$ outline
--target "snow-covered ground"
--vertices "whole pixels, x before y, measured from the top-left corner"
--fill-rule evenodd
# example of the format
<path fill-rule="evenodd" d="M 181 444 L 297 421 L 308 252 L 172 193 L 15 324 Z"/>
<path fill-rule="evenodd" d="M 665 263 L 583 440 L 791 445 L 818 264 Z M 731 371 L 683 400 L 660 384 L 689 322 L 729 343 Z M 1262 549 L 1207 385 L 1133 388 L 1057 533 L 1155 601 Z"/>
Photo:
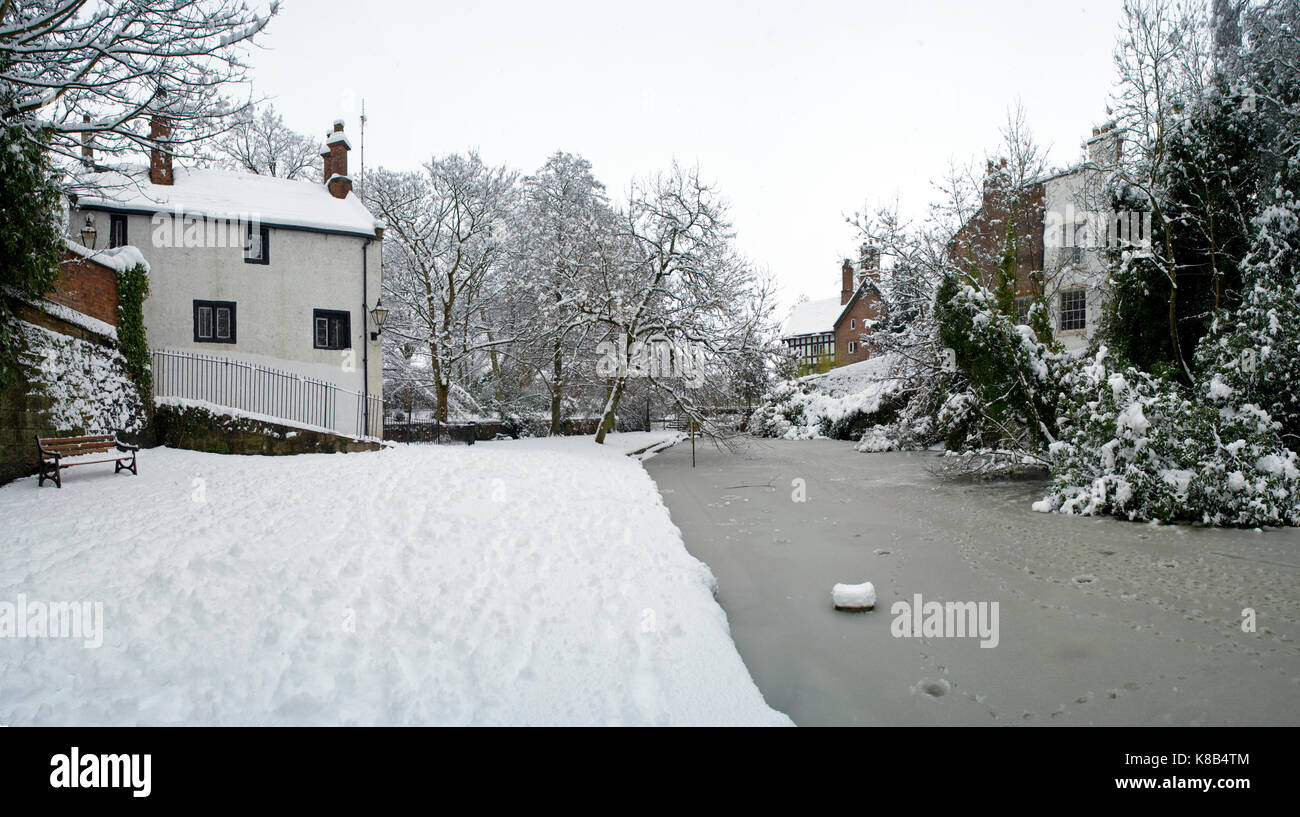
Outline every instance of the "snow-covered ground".
<path fill-rule="evenodd" d="M 0 724 L 789 724 L 788 718 L 766 706 L 734 647 L 707 566 L 688 555 L 651 479 L 628 452 L 666 435 L 613 435 L 603 450 L 586 438 L 498 442 L 467 446 L 400 446 L 373 453 L 266 457 L 223 456 L 160 448 L 140 452 L 140 477 L 115 475 L 107 465 L 73 469 L 60 490 L 25 479 L 0 488 L 5 550 L 0 566 L 0 602 L 103 602 L 105 635 L 97 650 L 75 639 L 0 638 Z"/>

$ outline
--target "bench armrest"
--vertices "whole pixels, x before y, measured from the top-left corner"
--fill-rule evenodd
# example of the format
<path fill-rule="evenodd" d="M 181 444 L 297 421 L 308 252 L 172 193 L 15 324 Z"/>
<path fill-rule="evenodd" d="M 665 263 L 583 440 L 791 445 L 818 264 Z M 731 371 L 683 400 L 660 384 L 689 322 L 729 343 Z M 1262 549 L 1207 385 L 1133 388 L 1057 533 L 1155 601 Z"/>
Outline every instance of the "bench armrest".
<path fill-rule="evenodd" d="M 47 449 L 41 442 L 39 437 L 36 437 L 39 452 L 42 458 L 46 458 L 48 457 L 53 458 L 57 461 L 61 456 L 60 452 Z"/>
<path fill-rule="evenodd" d="M 139 446 L 115 440 L 115 445 L 118 450 L 126 452 L 134 452 L 139 450 Z"/>

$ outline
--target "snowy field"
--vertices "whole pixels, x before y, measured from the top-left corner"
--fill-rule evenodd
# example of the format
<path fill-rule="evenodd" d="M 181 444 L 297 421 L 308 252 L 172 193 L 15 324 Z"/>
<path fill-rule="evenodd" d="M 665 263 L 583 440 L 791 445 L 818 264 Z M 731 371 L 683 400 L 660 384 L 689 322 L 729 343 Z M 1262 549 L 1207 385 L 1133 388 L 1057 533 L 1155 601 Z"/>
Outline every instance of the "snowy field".
<path fill-rule="evenodd" d="M 788 718 L 766 706 L 735 649 L 707 567 L 687 553 L 654 484 L 636 460 L 623 455 L 671 435 L 623 434 L 601 450 L 587 438 L 488 443 L 472 446 L 401 446 L 375 453 L 262 457 L 223 456 L 160 448 L 140 452 L 140 477 L 114 475 L 107 465 L 72 469 L 60 490 L 25 479 L 0 488 L 5 559 L 0 564 L 0 602 L 103 602 L 105 635 L 99 649 L 74 639 L 0 638 L 0 724 L 789 724 Z"/>

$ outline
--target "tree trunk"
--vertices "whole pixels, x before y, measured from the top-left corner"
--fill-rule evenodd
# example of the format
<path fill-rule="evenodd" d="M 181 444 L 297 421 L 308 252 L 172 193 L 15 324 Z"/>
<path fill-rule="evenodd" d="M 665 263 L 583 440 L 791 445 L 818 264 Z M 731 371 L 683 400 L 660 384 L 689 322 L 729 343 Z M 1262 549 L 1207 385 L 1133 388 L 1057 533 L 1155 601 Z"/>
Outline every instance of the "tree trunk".
<path fill-rule="evenodd" d="M 551 402 L 551 436 L 563 435 L 562 401 L 562 359 L 560 340 L 556 339 L 553 357 L 553 372 Z"/>
<path fill-rule="evenodd" d="M 435 418 L 442 423 L 447 422 L 448 412 L 447 406 L 449 389 L 442 370 L 442 364 L 438 356 L 436 344 L 430 342 L 431 364 L 435 385 L 436 404 L 435 409 Z"/>
<path fill-rule="evenodd" d="M 595 440 L 599 444 L 603 444 L 607 433 L 613 429 L 618 405 L 621 399 L 627 383 L 627 376 L 618 378 L 609 395 L 605 406 Z"/>

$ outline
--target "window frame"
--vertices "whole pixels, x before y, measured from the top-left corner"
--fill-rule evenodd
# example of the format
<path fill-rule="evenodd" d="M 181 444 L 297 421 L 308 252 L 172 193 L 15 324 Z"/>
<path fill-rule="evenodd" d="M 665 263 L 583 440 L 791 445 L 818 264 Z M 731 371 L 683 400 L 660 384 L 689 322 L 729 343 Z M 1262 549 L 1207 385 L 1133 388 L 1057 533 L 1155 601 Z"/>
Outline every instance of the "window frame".
<path fill-rule="evenodd" d="M 352 349 L 351 322 L 351 312 L 347 310 L 324 309 L 314 308 L 312 318 L 312 340 L 314 349 L 337 351 L 342 350 Z M 327 345 L 321 345 L 317 334 L 318 322 L 322 320 L 328 321 L 332 318 L 342 318 L 343 325 L 338 335 L 340 343 L 346 345 L 328 345 L 328 323 L 326 328 Z"/>
<path fill-rule="evenodd" d="M 110 223 L 108 239 L 108 248 L 111 249 L 127 245 L 129 243 L 128 230 L 128 223 L 126 214 L 110 213 L 109 218 Z M 119 229 L 121 240 L 117 240 Z"/>
<path fill-rule="evenodd" d="M 237 325 L 236 302 L 230 301 L 219 301 L 194 299 L 193 304 L 193 327 L 194 343 L 237 344 Z M 229 312 L 229 338 L 221 338 L 217 336 L 218 318 L 218 311 L 226 308 Z M 203 309 L 211 309 L 210 322 L 210 336 L 204 336 L 200 334 L 200 316 Z"/>
<path fill-rule="evenodd" d="M 1034 296 L 1017 296 L 1015 300 L 1017 312 L 1017 321 L 1018 325 L 1028 325 L 1030 314 L 1032 310 Z"/>
<path fill-rule="evenodd" d="M 1085 331 L 1088 325 L 1087 290 L 1083 288 L 1073 288 L 1060 291 L 1058 302 L 1058 317 L 1057 324 L 1059 332 Z M 1067 298 L 1077 299 L 1077 305 L 1067 306 Z M 1068 320 L 1070 325 L 1066 325 Z"/>
<path fill-rule="evenodd" d="M 848 344 L 847 354 L 855 354 L 857 351 L 857 341 L 849 341 Z"/>
<path fill-rule="evenodd" d="M 243 248 L 244 262 L 251 264 L 269 265 L 269 226 L 249 221 Z M 256 224 L 261 244 L 261 256 L 250 256 L 253 233 L 253 229 Z"/>

